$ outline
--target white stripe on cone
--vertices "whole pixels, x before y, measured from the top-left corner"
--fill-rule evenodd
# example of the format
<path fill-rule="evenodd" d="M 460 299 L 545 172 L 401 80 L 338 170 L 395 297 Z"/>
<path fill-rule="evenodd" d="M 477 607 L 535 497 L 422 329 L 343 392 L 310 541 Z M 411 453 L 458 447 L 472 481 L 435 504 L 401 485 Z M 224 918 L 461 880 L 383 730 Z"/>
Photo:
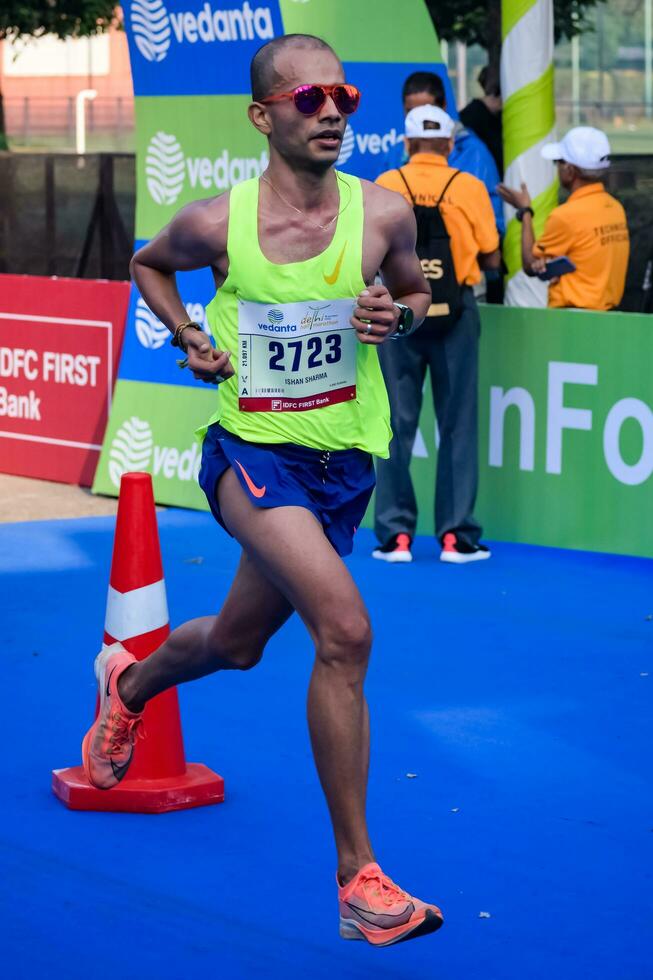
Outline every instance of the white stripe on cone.
<path fill-rule="evenodd" d="M 105 631 L 116 640 L 121 641 L 150 632 L 166 625 L 169 621 L 165 583 L 163 579 L 158 582 L 122 594 L 109 585 L 108 592 Z"/>

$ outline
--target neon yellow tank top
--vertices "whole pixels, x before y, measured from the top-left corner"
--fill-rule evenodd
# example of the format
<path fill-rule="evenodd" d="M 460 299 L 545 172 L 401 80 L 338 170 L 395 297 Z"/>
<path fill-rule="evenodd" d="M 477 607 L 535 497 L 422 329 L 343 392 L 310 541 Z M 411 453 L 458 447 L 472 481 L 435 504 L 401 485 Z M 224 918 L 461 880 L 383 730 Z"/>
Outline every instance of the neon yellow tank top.
<path fill-rule="evenodd" d="M 322 253 L 306 261 L 284 264 L 269 262 L 261 251 L 258 238 L 258 212 L 259 183 L 256 177 L 236 185 L 230 193 L 227 249 L 229 264 L 227 279 L 207 308 L 207 318 L 218 349 L 229 349 L 234 356 L 231 361 L 238 372 L 238 302 L 243 301 L 278 304 L 354 298 L 366 287 L 362 276 L 362 252 L 364 217 L 362 186 L 358 178 L 338 173 L 341 201 L 343 193 L 351 195 L 350 202 L 339 216 L 332 241 Z M 389 404 L 375 346 L 356 343 L 356 397 L 351 400 L 299 412 L 279 411 L 240 411 L 237 374 L 218 388 L 219 406 L 207 425 L 218 421 L 225 428 L 246 441 L 258 443 L 291 443 L 322 450 L 359 449 L 386 458 L 391 437 Z"/>

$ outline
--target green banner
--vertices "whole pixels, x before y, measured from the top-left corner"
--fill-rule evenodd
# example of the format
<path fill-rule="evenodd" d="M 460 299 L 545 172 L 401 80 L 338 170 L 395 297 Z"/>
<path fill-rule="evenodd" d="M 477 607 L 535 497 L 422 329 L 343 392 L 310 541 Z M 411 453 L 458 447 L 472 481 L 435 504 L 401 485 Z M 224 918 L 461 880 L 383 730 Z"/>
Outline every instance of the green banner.
<path fill-rule="evenodd" d="M 141 97 L 136 99 L 137 167 L 137 194 L 136 239 L 149 239 L 159 232 L 184 205 L 199 198 L 211 197 L 252 176 L 258 176 L 267 165 L 267 143 L 250 123 L 246 113 L 251 97 L 243 95 L 201 96 Z"/>
<path fill-rule="evenodd" d="M 486 538 L 653 557 L 653 522 L 650 517 L 653 482 L 653 339 L 650 317 L 643 315 L 483 307 L 479 393 L 480 417 L 480 493 L 476 511 Z M 93 491 L 116 495 L 122 473 L 128 469 L 151 472 L 157 502 L 201 509 L 208 508 L 196 482 L 202 452 L 192 433 L 213 413 L 218 393 L 199 384 L 197 388 L 119 380 Z M 428 389 L 413 456 L 412 471 L 420 510 L 419 533 L 432 534 L 437 432 Z"/>
<path fill-rule="evenodd" d="M 326 40 L 338 53 L 343 62 L 402 62 L 441 61 L 440 48 L 425 2 L 403 2 L 399 8 L 396 0 L 376 0 L 372 3 L 348 0 L 329 0 L 325 2 L 304 2 L 300 0 L 280 0 L 285 34 L 306 33 L 316 35 Z"/>
<path fill-rule="evenodd" d="M 487 538 L 562 547 L 653 557 L 653 523 L 651 516 L 653 481 L 653 338 L 650 316 L 628 314 L 487 307 L 482 308 L 479 396 L 480 418 L 480 491 L 476 512 Z M 412 470 L 420 510 L 419 533 L 433 534 L 433 509 L 437 436 L 429 391 L 425 391 L 425 403 L 414 451 Z"/>
<path fill-rule="evenodd" d="M 206 499 L 197 482 L 201 459 L 201 447 L 193 432 L 206 422 L 215 409 L 217 391 L 189 387 L 117 380 L 110 418 L 92 491 L 117 497 L 122 473 L 130 471 L 143 471 L 152 474 L 155 500 L 159 503 L 208 510 Z"/>

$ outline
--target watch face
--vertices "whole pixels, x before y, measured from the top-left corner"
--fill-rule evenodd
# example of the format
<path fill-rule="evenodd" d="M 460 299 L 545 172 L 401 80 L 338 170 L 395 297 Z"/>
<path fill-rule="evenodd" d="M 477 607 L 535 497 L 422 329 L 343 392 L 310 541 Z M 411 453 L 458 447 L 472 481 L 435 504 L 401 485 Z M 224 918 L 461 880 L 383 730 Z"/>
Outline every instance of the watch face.
<path fill-rule="evenodd" d="M 399 321 L 399 333 L 407 333 L 411 330 L 414 319 L 413 311 L 409 307 L 403 306 L 401 308 L 401 313 Z"/>

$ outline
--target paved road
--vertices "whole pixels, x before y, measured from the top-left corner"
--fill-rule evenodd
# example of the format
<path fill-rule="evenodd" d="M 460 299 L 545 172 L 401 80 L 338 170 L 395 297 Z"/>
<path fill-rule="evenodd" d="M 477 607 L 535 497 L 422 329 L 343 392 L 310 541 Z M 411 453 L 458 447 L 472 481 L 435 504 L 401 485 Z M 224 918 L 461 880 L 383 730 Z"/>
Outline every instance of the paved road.
<path fill-rule="evenodd" d="M 117 499 L 95 496 L 86 488 L 39 480 L 0 474 L 0 523 L 34 520 L 114 515 L 117 508 Z"/>

